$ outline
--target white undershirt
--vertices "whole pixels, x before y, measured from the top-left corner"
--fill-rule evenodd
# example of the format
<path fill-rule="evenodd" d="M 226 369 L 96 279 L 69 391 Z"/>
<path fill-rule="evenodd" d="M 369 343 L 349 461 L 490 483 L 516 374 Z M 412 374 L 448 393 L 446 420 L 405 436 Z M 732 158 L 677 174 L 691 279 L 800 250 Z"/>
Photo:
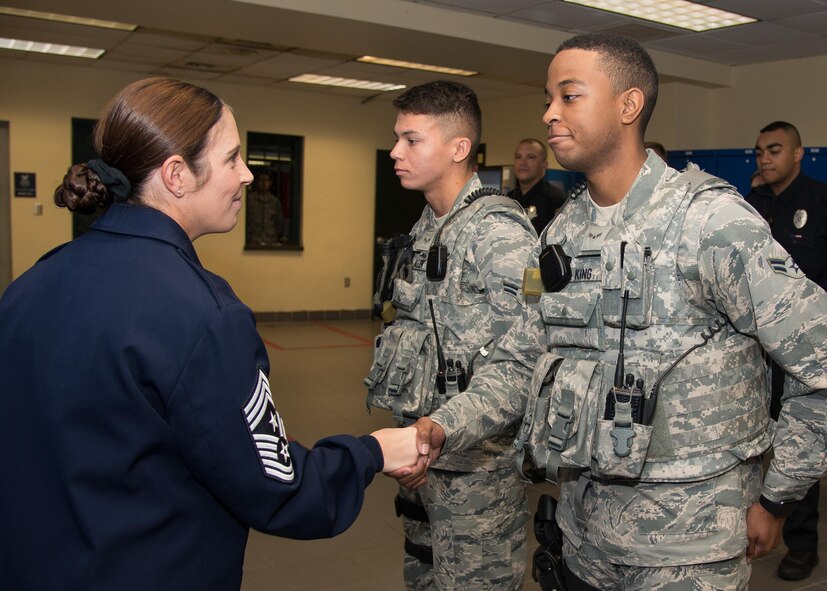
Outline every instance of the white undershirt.
<path fill-rule="evenodd" d="M 590 202 L 596 211 L 596 220 L 599 225 L 609 225 L 616 211 L 622 202 L 622 201 L 609 206 L 601 206 L 597 204 L 589 197 Z"/>

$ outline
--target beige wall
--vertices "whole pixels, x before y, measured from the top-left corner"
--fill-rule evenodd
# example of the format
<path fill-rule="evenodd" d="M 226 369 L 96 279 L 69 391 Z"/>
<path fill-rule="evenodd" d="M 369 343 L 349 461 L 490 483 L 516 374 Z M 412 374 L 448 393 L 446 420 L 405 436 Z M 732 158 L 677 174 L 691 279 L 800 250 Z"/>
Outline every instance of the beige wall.
<path fill-rule="evenodd" d="M 391 145 L 394 110 L 388 101 L 373 101 L 360 106 L 361 97 L 270 90 L 252 86 L 227 86 L 195 80 L 213 90 L 234 107 L 243 143 L 248 130 L 305 136 L 305 163 L 303 213 L 303 252 L 244 252 L 243 211 L 238 225 L 230 234 L 205 236 L 195 243 L 204 266 L 226 278 L 242 299 L 256 311 L 367 309 L 372 295 L 373 220 L 376 149 Z M 4 90 L 0 95 L 0 119 L 10 120 L 11 171 L 37 172 L 38 194 L 36 199 L 12 199 L 12 273 L 15 278 L 32 265 L 47 250 L 71 238 L 70 214 L 52 204 L 52 193 L 71 162 L 70 117 L 96 118 L 104 104 L 117 90 L 141 75 L 0 59 Z M 33 215 L 34 202 L 43 203 L 43 216 Z M 351 277 L 351 287 L 344 288 L 344 276 Z"/>
<path fill-rule="evenodd" d="M 805 146 L 827 146 L 827 117 L 825 113 L 827 102 L 827 56 L 732 68 L 732 87 L 712 88 L 674 81 L 664 82 L 660 86 L 658 103 L 647 132 L 647 139 L 664 143 L 668 149 L 716 149 L 753 147 L 759 128 L 775 120 L 786 120 L 798 126 Z M 490 101 L 483 104 L 485 141 L 487 145 L 487 164 L 509 164 L 513 156 L 513 143 L 521 137 L 530 136 L 544 137 L 545 131 L 541 123 L 544 97 L 540 90 L 535 96 Z"/>
<path fill-rule="evenodd" d="M 206 267 L 228 279 L 242 299 L 257 311 L 278 311 L 368 308 L 372 289 L 373 221 L 375 150 L 391 145 L 394 111 L 388 101 L 371 101 L 362 106 L 358 97 L 204 83 L 234 106 L 243 142 L 248 130 L 305 136 L 305 164 L 303 218 L 304 252 L 244 252 L 243 221 L 229 234 L 208 236 L 197 241 L 196 247 Z M 34 216 L 32 199 L 12 199 L 12 274 L 16 277 L 34 263 L 43 252 L 71 238 L 69 214 L 51 205 L 51 193 L 70 163 L 70 117 L 96 118 L 107 98 L 140 75 L 5 59 L 0 60 L 4 91 L 0 92 L 0 119 L 10 121 L 11 170 L 38 173 L 38 202 L 43 203 L 43 216 Z M 827 97 L 827 56 L 733 69 L 732 88 L 708 88 L 681 82 L 665 82 L 646 138 L 663 142 L 669 150 L 750 147 L 759 128 L 774 119 L 786 119 L 799 126 L 806 146 L 827 146 L 827 119 L 823 115 Z M 526 136 L 544 137 L 542 90 L 535 95 L 482 102 L 488 164 L 511 164 L 515 141 Z M 344 288 L 344 276 L 351 277 L 351 288 Z"/>

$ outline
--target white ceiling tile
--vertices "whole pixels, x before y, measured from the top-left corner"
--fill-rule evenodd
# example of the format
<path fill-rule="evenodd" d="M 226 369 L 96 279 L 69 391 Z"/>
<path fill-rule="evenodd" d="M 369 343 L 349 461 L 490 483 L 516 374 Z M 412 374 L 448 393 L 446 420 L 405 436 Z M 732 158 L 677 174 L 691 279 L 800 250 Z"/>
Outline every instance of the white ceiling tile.
<path fill-rule="evenodd" d="M 785 17 L 807 14 L 824 10 L 824 5 L 814 0 L 718 0 L 711 2 L 705 2 L 710 6 L 767 21 Z"/>
<path fill-rule="evenodd" d="M 706 59 L 729 65 L 735 66 L 776 61 L 782 59 L 782 54 L 771 49 L 758 47 L 749 47 L 741 49 L 717 53 L 706 56 Z"/>
<path fill-rule="evenodd" d="M 121 71 L 138 72 L 146 74 L 152 74 L 158 71 L 159 66 L 142 62 L 122 61 L 111 59 L 105 54 L 103 57 L 95 61 L 92 67 L 97 68 L 116 71 Z"/>
<path fill-rule="evenodd" d="M 145 0 L 129 12 L 140 29 L 133 33 L 0 15 L 0 35 L 18 38 L 26 35 L 33 40 L 104 48 L 108 51 L 94 67 L 148 73 L 163 71 L 179 77 L 217 79 L 232 83 L 269 85 L 301 73 L 316 73 L 413 85 L 441 78 L 460 80 L 487 96 L 518 95 L 542 88 L 548 56 L 519 47 L 506 35 L 501 39 L 480 44 L 435 32 L 422 34 L 404 28 L 353 22 L 358 39 L 345 28 L 331 29 L 329 19 L 307 11 L 289 19 L 299 37 L 273 23 L 265 29 L 258 25 L 269 9 L 233 2 L 234 13 L 259 19 L 253 22 L 241 20 L 205 1 L 198 15 L 205 26 L 194 26 L 195 21 L 180 21 L 182 32 L 157 28 L 156 0 Z M 629 35 L 649 48 L 731 65 L 756 63 L 827 54 L 827 0 L 703 0 L 704 4 L 758 17 L 761 23 L 700 34 L 554 0 L 423 0 L 417 3 L 450 11 L 474 12 L 486 16 L 530 26 L 569 32 L 606 31 Z M 480 75 L 471 79 L 354 62 L 362 54 L 389 56 L 389 52 L 418 57 L 410 59 L 432 63 L 456 62 L 462 68 L 480 70 Z M 77 58 L 34 56 L 8 50 L 0 52 L 0 58 L 28 59 L 58 63 L 91 63 Z M 38 0 L 38 8 L 63 13 L 68 10 L 63 0 Z M 115 8 L 99 17 L 119 20 Z M 272 46 L 271 39 L 281 39 L 292 47 Z M 190 7 L 200 0 L 175 0 Z M 374 100 L 388 100 L 388 92 Z M 11 0 L 13 4 L 25 4 L 25 0 Z M 174 18 L 164 23 L 176 27 Z M 365 92 L 341 90 L 337 93 Z"/>
<path fill-rule="evenodd" d="M 796 30 L 773 23 L 765 22 L 759 22 L 703 33 L 705 37 L 718 40 L 757 47 L 787 43 L 793 39 L 814 38 L 815 34 Z"/>
<path fill-rule="evenodd" d="M 132 34 L 129 38 L 130 43 L 146 46 L 150 46 L 189 52 L 196 51 L 205 47 L 214 41 L 212 38 L 177 33 L 152 29 L 139 28 L 136 32 Z"/>
<path fill-rule="evenodd" d="M 827 35 L 827 4 L 825 4 L 823 11 L 806 15 L 779 19 L 775 22 L 779 25 L 823 36 Z"/>
<path fill-rule="evenodd" d="M 586 31 L 609 26 L 614 26 L 622 24 L 630 19 L 614 13 L 577 6 L 561 2 L 548 2 L 526 9 L 512 12 L 506 17 L 512 20 L 518 20 L 530 24 L 542 24 L 566 31 L 580 30 Z"/>
<path fill-rule="evenodd" d="M 244 76 L 233 73 L 224 74 L 216 78 L 217 81 L 233 84 L 238 84 L 262 86 L 270 86 L 274 84 L 274 79 L 249 76 Z"/>
<path fill-rule="evenodd" d="M 443 7 L 452 7 L 485 14 L 499 16 L 508 14 L 534 6 L 552 3 L 539 0 L 430 0 L 430 1 L 421 3 L 434 6 Z"/>
<path fill-rule="evenodd" d="M 167 66 L 162 68 L 158 71 L 158 75 L 181 79 L 186 79 L 190 78 L 195 79 L 207 79 L 211 80 L 216 78 L 221 74 L 218 72 L 204 71 L 193 69 L 182 68 L 171 66 Z"/>
<path fill-rule="evenodd" d="M 324 59 L 303 56 L 290 53 L 282 53 L 273 57 L 239 69 L 236 73 L 243 75 L 249 75 L 263 77 L 270 77 L 278 79 L 284 79 L 304 73 L 311 73 L 323 68 L 338 64 L 342 60 Z"/>
<path fill-rule="evenodd" d="M 653 41 L 645 44 L 646 47 L 655 48 L 701 57 L 723 52 L 743 49 L 744 45 L 730 42 L 715 38 L 703 33 L 696 33 L 692 35 L 685 35 L 673 38 Z"/>
<path fill-rule="evenodd" d="M 142 44 L 133 42 L 131 38 L 121 43 L 114 48 L 113 53 L 125 56 L 133 56 L 139 58 L 144 58 L 153 62 L 162 61 L 172 62 L 183 58 L 190 54 L 192 51 L 173 49 L 164 47 Z"/>

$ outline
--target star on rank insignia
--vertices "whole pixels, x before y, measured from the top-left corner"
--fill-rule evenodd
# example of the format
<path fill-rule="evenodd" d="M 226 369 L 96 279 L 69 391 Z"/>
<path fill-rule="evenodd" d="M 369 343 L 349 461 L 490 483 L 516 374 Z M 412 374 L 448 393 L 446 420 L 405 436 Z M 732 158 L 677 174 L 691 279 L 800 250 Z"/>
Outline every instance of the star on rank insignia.
<path fill-rule="evenodd" d="M 766 257 L 766 260 L 773 272 L 795 279 L 800 279 L 805 277 L 805 275 L 794 261 L 790 255 L 785 258 L 771 257 Z"/>
<path fill-rule="evenodd" d="M 264 473 L 268 476 L 288 483 L 293 481 L 295 476 L 284 427 L 282 420 L 275 408 L 267 377 L 259 368 L 256 385 L 249 399 L 243 408 L 243 412 L 251 437 L 260 459 Z"/>

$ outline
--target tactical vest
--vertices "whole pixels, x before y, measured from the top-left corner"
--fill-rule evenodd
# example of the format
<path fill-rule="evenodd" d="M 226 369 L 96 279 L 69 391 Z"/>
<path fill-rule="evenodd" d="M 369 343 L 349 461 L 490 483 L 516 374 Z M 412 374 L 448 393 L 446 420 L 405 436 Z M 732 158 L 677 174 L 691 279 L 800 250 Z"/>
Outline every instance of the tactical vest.
<path fill-rule="evenodd" d="M 556 482 L 558 467 L 590 469 L 595 476 L 652 481 L 694 480 L 722 473 L 744 459 L 762 453 L 771 443 L 767 397 L 767 384 L 759 343 L 741 334 L 702 297 L 696 257 L 697 244 L 688 254 L 680 251 L 686 215 L 692 201 L 713 199 L 716 193 L 708 189 L 730 188 L 725 182 L 695 169 L 678 175 L 637 210 L 613 226 L 592 226 L 588 201 L 581 194 L 574 196 L 560 220 L 543 237 L 543 244 L 560 244 L 571 259 L 572 279 L 560 292 L 542 294 L 539 304 L 550 347 L 535 367 L 524 421 L 515 444 L 519 452 L 518 469 L 522 467 L 525 452 L 549 481 Z M 625 372 L 643 380 L 643 391 L 649 399 L 658 392 L 651 424 L 634 424 L 628 455 L 617 455 L 617 422 L 603 418 L 618 359 L 623 294 L 629 290 L 624 349 Z"/>
<path fill-rule="evenodd" d="M 476 222 L 491 214 L 505 215 L 519 222 L 533 234 L 533 229 L 520 205 L 512 199 L 496 194 L 478 198 L 467 204 L 467 198 L 454 207 L 440 228 L 430 226 L 428 218 L 424 214 L 412 229 L 413 249 L 409 281 L 401 277 L 394 280 L 392 303 L 396 310 L 396 318 L 376 339 L 373 365 L 364 381 L 368 389 L 367 406 L 391 410 L 398 425 L 409 424 L 419 417 L 428 415 L 459 391 L 449 383 L 446 395 L 437 394 L 435 386 L 438 368 L 436 345 L 437 335 L 445 359 L 460 365 L 467 373 L 484 361 L 485 347 L 503 335 L 496 334 L 485 283 L 480 279 L 478 284 L 464 285 L 463 267 L 474 263 L 466 261 Z M 446 250 L 445 277 L 439 282 L 427 278 L 428 258 L 437 237 Z M 458 457 L 471 457 L 480 453 L 471 450 L 466 454 L 451 454 Z M 444 459 L 440 458 L 441 467 L 447 468 Z M 465 469 L 453 465 L 450 469 Z"/>

